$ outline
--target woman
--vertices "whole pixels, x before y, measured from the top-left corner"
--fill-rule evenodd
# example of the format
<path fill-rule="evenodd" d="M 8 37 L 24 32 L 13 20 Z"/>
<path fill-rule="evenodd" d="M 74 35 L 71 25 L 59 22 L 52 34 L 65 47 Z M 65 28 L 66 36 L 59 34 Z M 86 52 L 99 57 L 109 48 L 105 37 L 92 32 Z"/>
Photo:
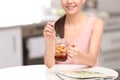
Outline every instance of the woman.
<path fill-rule="evenodd" d="M 67 41 L 68 45 L 67 54 L 68 52 L 68 59 L 64 62 L 58 62 L 56 63 L 62 64 L 83 64 L 89 66 L 93 66 L 97 65 L 97 62 L 99 51 L 100 46 L 103 33 L 103 21 L 96 17 L 92 17 L 84 15 L 81 10 L 82 6 L 85 2 L 85 0 L 61 0 L 61 3 L 63 8 L 66 12 L 65 16 L 61 17 L 62 20 L 64 25 L 63 30 L 65 31 L 61 31 L 64 33 L 63 36 L 66 41 Z M 56 35 L 55 37 L 56 32 L 54 22 L 48 22 L 44 29 L 44 31 L 43 33 L 45 38 L 46 44 L 46 48 L 45 52 L 44 61 L 47 67 L 49 67 L 49 68 L 55 65 L 56 64 L 55 57 L 54 59 L 55 53 L 55 41 Z M 61 22 L 60 24 L 62 25 Z M 73 46 L 74 44 L 74 48 Z"/>

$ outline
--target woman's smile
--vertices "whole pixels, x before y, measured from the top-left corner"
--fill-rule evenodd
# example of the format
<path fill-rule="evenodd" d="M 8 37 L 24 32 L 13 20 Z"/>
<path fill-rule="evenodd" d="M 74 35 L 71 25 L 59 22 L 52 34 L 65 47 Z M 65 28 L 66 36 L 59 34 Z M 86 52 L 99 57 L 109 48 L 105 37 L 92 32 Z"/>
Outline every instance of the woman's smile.
<path fill-rule="evenodd" d="M 74 10 L 76 6 L 66 6 L 67 10 L 69 11 Z"/>

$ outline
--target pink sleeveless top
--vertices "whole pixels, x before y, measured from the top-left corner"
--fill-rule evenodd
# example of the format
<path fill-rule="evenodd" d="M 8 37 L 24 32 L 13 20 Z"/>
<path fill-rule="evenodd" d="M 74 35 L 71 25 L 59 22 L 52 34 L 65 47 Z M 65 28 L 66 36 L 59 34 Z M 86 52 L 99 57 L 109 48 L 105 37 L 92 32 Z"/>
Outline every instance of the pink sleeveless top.
<path fill-rule="evenodd" d="M 93 24 L 94 19 L 95 21 L 95 17 L 91 17 L 88 21 L 88 22 L 84 30 L 80 35 L 80 36 L 77 37 L 77 38 L 72 41 L 74 42 L 68 43 L 71 44 L 71 43 L 77 45 L 80 49 L 80 51 L 87 53 L 88 53 L 89 48 L 89 44 L 91 36 L 91 32 L 93 28 L 92 26 Z M 72 59 L 68 57 L 66 61 L 64 62 L 56 62 L 59 64 L 81 64 L 80 61 L 79 61 L 76 59 Z M 96 62 L 96 64 L 97 64 L 97 63 Z"/>

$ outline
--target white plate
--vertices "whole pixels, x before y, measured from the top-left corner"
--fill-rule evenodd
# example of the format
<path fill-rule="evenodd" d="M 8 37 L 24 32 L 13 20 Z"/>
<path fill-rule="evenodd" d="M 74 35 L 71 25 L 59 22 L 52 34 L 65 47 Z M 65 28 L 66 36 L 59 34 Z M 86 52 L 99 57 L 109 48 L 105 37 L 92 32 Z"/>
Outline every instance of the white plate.
<path fill-rule="evenodd" d="M 85 69 L 82 68 L 82 69 L 78 69 L 78 72 L 79 70 L 88 70 L 88 71 L 99 72 L 99 73 L 103 73 L 105 76 L 108 76 L 108 78 L 112 77 L 112 79 L 116 79 L 118 77 L 118 72 L 112 69 L 109 68 L 105 68 L 105 67 L 97 67 L 97 66 L 96 67 L 92 67 L 92 68 L 85 68 Z M 73 75 L 68 75 L 68 74 L 66 74 L 64 72 L 66 72 L 66 70 L 65 71 L 59 71 L 59 72 L 57 72 L 58 75 L 63 75 L 67 77 L 71 77 L 71 78 L 85 78 L 85 77 L 81 77 L 81 76 L 73 76 Z M 92 77 L 86 77 L 86 78 L 91 78 L 94 77 L 93 75 Z M 77 69 L 75 69 L 75 72 Z M 74 71 L 74 70 L 71 70 L 71 71 Z M 69 70 L 70 71 L 70 70 Z M 96 76 L 95 77 L 96 77 Z"/>
<path fill-rule="evenodd" d="M 57 64 L 55 65 L 51 68 L 48 70 L 59 71 L 71 70 L 84 68 L 87 66 L 83 65 L 79 65 L 75 64 L 70 65 L 72 64 Z"/>
<path fill-rule="evenodd" d="M 118 72 L 112 69 L 103 67 L 95 67 L 91 68 L 92 71 L 96 71 L 102 73 L 103 73 L 109 76 L 113 76 L 114 78 L 112 79 L 116 79 L 118 76 Z"/>

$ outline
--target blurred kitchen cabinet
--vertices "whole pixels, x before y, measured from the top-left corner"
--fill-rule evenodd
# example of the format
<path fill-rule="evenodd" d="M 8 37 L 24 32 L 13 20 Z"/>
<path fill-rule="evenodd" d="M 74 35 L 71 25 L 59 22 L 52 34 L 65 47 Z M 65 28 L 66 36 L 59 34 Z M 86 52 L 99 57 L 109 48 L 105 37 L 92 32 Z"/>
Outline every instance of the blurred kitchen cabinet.
<path fill-rule="evenodd" d="M 120 61 L 120 16 L 116 17 L 113 17 L 108 20 L 105 26 L 105 28 L 102 41 L 101 48 L 101 52 L 99 58 L 100 66 L 102 66 L 118 70 L 120 70 L 120 65 L 119 67 Z"/>
<path fill-rule="evenodd" d="M 47 21 L 37 24 L 24 25 L 22 28 L 23 43 L 23 49 L 24 63 L 23 61 L 24 65 L 30 65 L 39 64 L 43 64 L 44 62 L 43 54 L 44 48 L 45 44 L 44 46 L 43 30 L 45 25 L 46 25 Z"/>
<path fill-rule="evenodd" d="M 104 34 L 102 44 L 100 58 L 99 62 L 100 60 L 100 65 L 103 66 L 118 70 L 120 69 L 120 66 L 117 65 L 120 64 L 120 38 L 119 34 L 120 36 L 120 31 L 117 31 L 113 32 Z"/>
<path fill-rule="evenodd" d="M 0 68 L 3 68 L 17 66 L 24 64 L 23 63 L 22 54 L 23 56 L 22 51 L 22 33 L 20 27 L 15 27 L 13 28 L 4 28 L 0 29 Z"/>
<path fill-rule="evenodd" d="M 98 9 L 104 11 L 115 13 L 119 13 L 120 11 L 120 0 L 97 0 L 98 2 Z M 114 6 L 114 7 L 113 8 L 113 6 Z"/>

